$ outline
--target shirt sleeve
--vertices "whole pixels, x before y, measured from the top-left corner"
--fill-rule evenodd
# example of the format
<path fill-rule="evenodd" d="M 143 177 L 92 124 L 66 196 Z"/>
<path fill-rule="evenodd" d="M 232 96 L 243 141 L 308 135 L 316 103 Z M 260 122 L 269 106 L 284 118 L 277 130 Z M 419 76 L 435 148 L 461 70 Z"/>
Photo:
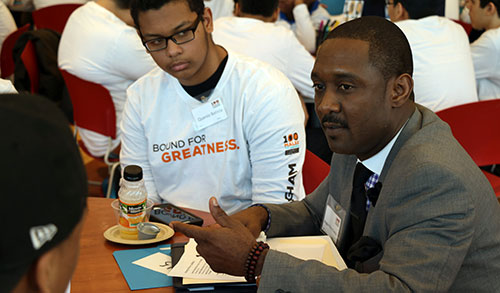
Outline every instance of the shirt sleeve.
<path fill-rule="evenodd" d="M 491 77 L 498 69 L 496 68 L 498 56 L 499 49 L 495 48 L 495 44 L 489 37 L 486 32 L 483 36 L 476 40 L 471 46 L 471 54 L 474 66 L 475 74 L 476 79 L 479 79 Z"/>
<path fill-rule="evenodd" d="M 305 193 L 302 182 L 302 167 L 305 156 L 305 144 L 304 115 L 299 97 L 289 80 L 279 71 L 273 70 L 278 77 L 268 76 L 263 78 L 261 73 L 258 82 L 250 82 L 245 94 L 251 96 L 247 98 L 247 106 L 245 110 L 244 127 L 252 170 L 252 203 L 282 203 L 303 198 Z"/>
<path fill-rule="evenodd" d="M 300 4 L 295 6 L 292 12 L 294 16 L 296 27 L 295 33 L 298 39 L 310 53 L 315 53 L 316 49 L 316 32 L 310 15 L 306 4 Z"/>
<path fill-rule="evenodd" d="M 287 55 L 293 62 L 287 62 L 287 75 L 292 83 L 295 87 L 301 94 L 303 96 L 310 99 L 314 99 L 314 94 L 315 94 L 312 81 L 310 77 L 314 64 L 315 59 L 305 48 L 298 40 L 290 30 L 289 35 L 289 44 L 288 48 L 289 52 Z"/>
<path fill-rule="evenodd" d="M 161 203 L 162 201 L 157 192 L 153 177 L 152 172 L 147 153 L 147 140 L 142 122 L 141 103 L 139 94 L 134 90 L 133 86 L 127 90 L 127 98 L 120 128 L 122 132 L 121 140 L 120 163 L 123 171 L 126 165 L 137 165 L 142 168 L 145 185 L 148 194 L 148 198 L 152 200 L 156 203 Z"/>

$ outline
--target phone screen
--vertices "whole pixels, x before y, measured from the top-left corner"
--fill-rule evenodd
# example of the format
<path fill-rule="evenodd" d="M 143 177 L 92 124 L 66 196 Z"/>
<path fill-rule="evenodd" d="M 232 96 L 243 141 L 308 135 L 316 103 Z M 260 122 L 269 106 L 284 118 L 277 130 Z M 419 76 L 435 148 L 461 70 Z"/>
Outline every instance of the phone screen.
<path fill-rule="evenodd" d="M 201 225 L 202 219 L 190 214 L 187 212 L 169 204 L 165 204 L 158 206 L 154 206 L 152 210 L 151 215 L 152 220 L 163 222 L 168 224 L 173 221 L 178 221 L 192 224 L 196 224 Z"/>

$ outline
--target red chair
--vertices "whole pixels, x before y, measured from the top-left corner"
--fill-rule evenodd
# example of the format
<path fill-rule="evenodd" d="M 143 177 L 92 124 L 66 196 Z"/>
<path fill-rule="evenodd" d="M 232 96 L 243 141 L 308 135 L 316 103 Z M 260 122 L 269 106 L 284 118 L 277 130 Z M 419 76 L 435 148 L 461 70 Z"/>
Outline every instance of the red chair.
<path fill-rule="evenodd" d="M 463 27 L 467 35 L 469 35 L 471 33 L 472 29 L 472 25 L 468 23 L 466 23 L 460 20 L 450 19 Z"/>
<path fill-rule="evenodd" d="M 116 169 L 119 164 L 117 159 L 110 159 L 110 154 L 112 150 L 112 140 L 116 138 L 116 114 L 113 101 L 111 96 L 106 88 L 99 84 L 84 80 L 62 69 L 59 69 L 64 79 L 72 102 L 75 126 L 75 131 L 79 127 L 99 133 L 109 138 L 108 148 L 104 157 L 95 157 L 90 153 L 82 141 L 79 141 L 79 145 L 84 152 L 93 158 L 104 161 L 108 165 L 110 177 L 106 197 L 109 197 L 112 189 L 112 180 Z"/>
<path fill-rule="evenodd" d="M 31 24 L 27 24 L 13 32 L 9 35 L 7 37 L 3 42 L 0 54 L 0 58 L 1 78 L 6 79 L 14 73 L 14 62 L 12 54 L 14 46 L 16 42 L 20 36 L 22 34 L 28 30 Z"/>
<path fill-rule="evenodd" d="M 484 166 L 500 164 L 500 121 L 498 118 L 500 115 L 500 100 L 487 100 L 460 105 L 445 109 L 436 113 L 440 118 L 449 124 L 455 137 L 468 153 L 478 166 Z M 494 175 L 488 172 L 483 171 L 493 188 L 497 197 L 500 197 L 500 177 Z"/>
<path fill-rule="evenodd" d="M 312 152 L 306 149 L 305 159 L 302 171 L 303 177 L 303 182 L 306 194 L 309 194 L 315 190 L 319 185 L 328 175 L 330 170 L 330 166 Z"/>
<path fill-rule="evenodd" d="M 45 28 L 47 29 L 51 29 L 61 34 L 69 17 L 73 11 L 83 4 L 61 4 L 59 5 L 54 5 L 46 7 L 33 11 L 32 15 L 35 26 L 37 29 L 41 29 Z"/>
<path fill-rule="evenodd" d="M 29 77 L 30 83 L 30 89 L 32 94 L 38 93 L 39 85 L 39 70 L 37 58 L 34 45 L 32 41 L 28 40 L 21 54 L 21 59 L 25 67 Z"/>

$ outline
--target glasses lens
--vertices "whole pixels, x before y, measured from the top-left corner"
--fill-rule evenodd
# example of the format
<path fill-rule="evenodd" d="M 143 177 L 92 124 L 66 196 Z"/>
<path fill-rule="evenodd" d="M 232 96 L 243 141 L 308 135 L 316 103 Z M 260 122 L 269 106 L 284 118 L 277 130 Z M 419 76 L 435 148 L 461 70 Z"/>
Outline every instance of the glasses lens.
<path fill-rule="evenodd" d="M 178 33 L 171 37 L 177 44 L 182 44 L 190 41 L 194 39 L 194 32 L 191 28 L 190 30 L 183 31 Z"/>
<path fill-rule="evenodd" d="M 163 38 L 160 38 L 156 39 L 150 40 L 145 43 L 146 46 L 149 51 L 157 51 L 166 48 L 166 40 Z"/>

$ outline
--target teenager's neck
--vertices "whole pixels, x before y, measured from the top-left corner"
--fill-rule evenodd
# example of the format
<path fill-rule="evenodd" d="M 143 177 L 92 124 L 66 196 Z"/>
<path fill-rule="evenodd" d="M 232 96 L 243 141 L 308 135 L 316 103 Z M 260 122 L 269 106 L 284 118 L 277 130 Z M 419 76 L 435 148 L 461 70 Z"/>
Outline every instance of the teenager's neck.
<path fill-rule="evenodd" d="M 495 29 L 500 27 L 500 17 L 496 16 L 495 15 L 489 24 L 487 28 L 488 29 Z"/>
<path fill-rule="evenodd" d="M 212 40 L 209 40 L 211 43 L 208 48 L 208 52 L 204 66 L 206 69 L 203 70 L 203 80 L 186 81 L 184 80 L 180 81 L 183 86 L 193 86 L 201 83 L 205 81 L 214 74 L 222 61 L 227 55 L 227 51 L 222 47 L 218 45 L 214 44 Z"/>

